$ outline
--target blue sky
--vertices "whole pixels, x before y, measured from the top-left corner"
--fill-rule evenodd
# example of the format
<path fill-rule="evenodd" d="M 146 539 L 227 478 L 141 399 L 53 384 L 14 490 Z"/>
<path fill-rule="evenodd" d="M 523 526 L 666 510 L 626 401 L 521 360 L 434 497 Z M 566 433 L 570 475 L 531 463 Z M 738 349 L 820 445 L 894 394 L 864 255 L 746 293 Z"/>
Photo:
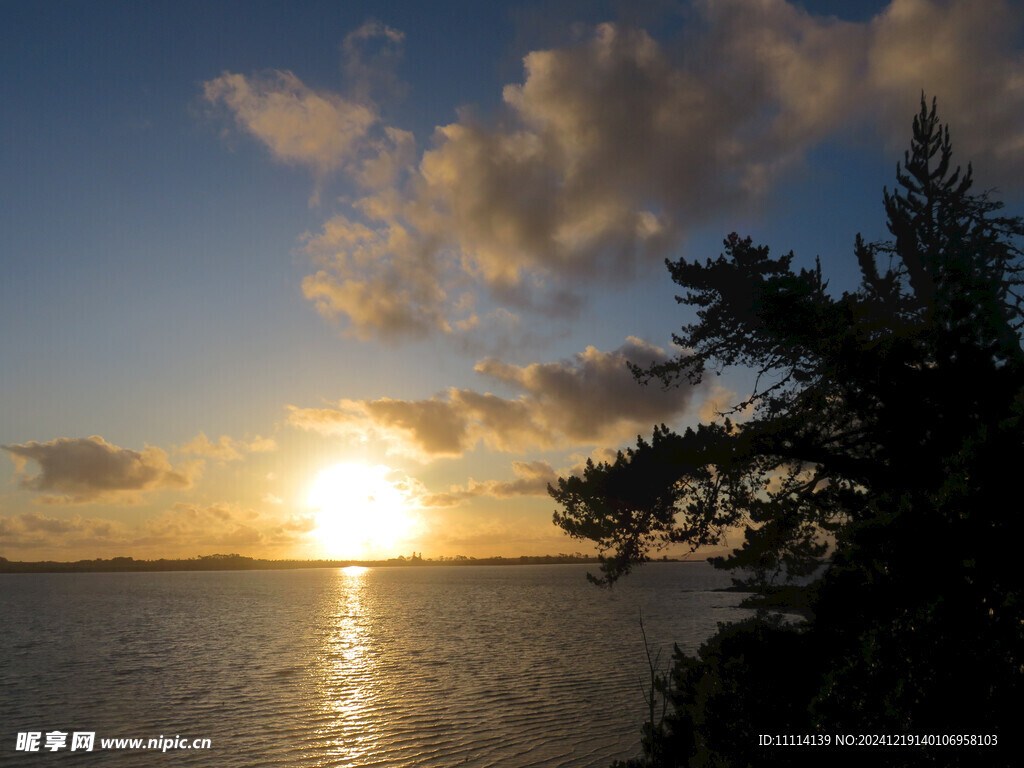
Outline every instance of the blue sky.
<path fill-rule="evenodd" d="M 715 257 L 725 234 L 737 230 L 807 263 L 819 254 L 836 290 L 854 287 L 853 236 L 885 237 L 880 190 L 892 182 L 922 90 L 937 97 L 958 157 L 1015 209 L 1024 168 L 1024 77 L 1019 6 L 996 1 L 861 3 L 727 0 L 715 3 L 64 3 L 5 5 L 1 11 L 0 312 L 0 441 L 10 458 L 0 496 L 0 554 L 11 559 L 190 555 L 229 551 L 268 556 L 542 553 L 580 549 L 552 527 L 544 484 L 663 422 L 692 425 L 750 384 L 742 371 L 684 393 L 642 390 L 623 378 L 624 360 L 672 356 L 670 333 L 688 319 L 675 304 L 663 259 Z M 390 533 L 327 522 L 375 515 L 392 520 Z M 336 466 L 363 468 L 379 487 L 366 490 Z M 399 514 L 367 499 L 393 498 Z"/>

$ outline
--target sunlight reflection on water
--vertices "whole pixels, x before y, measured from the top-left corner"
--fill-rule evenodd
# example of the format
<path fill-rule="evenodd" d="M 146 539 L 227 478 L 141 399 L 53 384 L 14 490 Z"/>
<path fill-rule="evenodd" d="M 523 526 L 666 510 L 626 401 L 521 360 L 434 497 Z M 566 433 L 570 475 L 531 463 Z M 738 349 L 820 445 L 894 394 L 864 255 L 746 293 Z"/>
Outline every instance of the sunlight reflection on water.
<path fill-rule="evenodd" d="M 368 627 L 364 619 L 361 602 L 367 568 L 353 566 L 336 571 L 336 578 L 328 594 L 332 594 L 336 612 L 330 618 L 329 628 L 334 632 L 327 635 L 320 656 L 324 671 L 317 686 L 317 693 L 330 719 L 330 724 L 323 732 L 324 737 L 330 741 L 335 758 L 342 761 L 340 765 L 356 765 L 362 760 L 376 733 L 369 716 L 374 704 L 372 699 L 374 671 L 369 652 Z"/>

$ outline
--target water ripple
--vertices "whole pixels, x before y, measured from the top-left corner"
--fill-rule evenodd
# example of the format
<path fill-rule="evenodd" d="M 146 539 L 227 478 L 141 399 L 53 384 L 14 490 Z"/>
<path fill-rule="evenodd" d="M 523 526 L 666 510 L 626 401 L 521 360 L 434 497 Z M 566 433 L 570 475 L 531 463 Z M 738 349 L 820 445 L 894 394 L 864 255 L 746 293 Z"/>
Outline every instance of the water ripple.
<path fill-rule="evenodd" d="M 213 749 L 174 752 L 175 766 L 254 766 L 369 766 L 591 768 L 637 754 L 647 669 L 639 623 L 640 611 L 652 651 L 667 665 L 674 642 L 690 652 L 723 621 L 742 617 L 735 594 L 710 592 L 726 580 L 702 564 L 651 564 L 611 592 L 590 587 L 577 566 L 470 567 L 206 573 L 0 575 L 0 610 L 9 629 L 0 653 L 0 739 L 12 743 L 17 731 L 91 730 L 100 738 L 175 736 L 212 739 Z M 151 764 L 143 751 L 107 750 L 101 764 L 115 768 Z M 17 755 L 13 764 L 56 765 L 52 753 Z"/>

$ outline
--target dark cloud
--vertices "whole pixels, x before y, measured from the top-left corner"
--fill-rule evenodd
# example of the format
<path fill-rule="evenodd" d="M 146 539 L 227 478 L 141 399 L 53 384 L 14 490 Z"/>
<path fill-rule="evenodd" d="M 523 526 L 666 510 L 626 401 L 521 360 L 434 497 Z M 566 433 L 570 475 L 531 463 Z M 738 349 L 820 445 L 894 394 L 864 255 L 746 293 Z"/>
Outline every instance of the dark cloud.
<path fill-rule="evenodd" d="M 22 477 L 20 484 L 24 488 L 52 495 L 43 498 L 52 503 L 81 503 L 108 500 L 127 493 L 165 489 L 183 489 L 191 487 L 195 466 L 182 470 L 171 467 L 164 450 L 149 446 L 140 452 L 107 443 L 101 436 L 86 438 L 59 438 L 46 443 L 32 442 L 3 446 L 19 464 L 19 473 L 24 474 L 26 461 L 35 461 L 40 469 L 38 474 Z"/>

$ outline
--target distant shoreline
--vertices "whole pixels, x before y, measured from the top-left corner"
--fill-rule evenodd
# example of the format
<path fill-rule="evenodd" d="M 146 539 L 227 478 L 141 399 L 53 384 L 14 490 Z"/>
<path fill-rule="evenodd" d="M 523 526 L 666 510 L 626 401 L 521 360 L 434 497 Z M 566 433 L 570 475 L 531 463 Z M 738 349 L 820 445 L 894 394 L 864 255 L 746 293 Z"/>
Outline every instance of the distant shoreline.
<path fill-rule="evenodd" d="M 53 561 L 12 561 L 0 557 L 0 573 L 51 573 L 205 571 L 242 570 L 287 570 L 321 568 L 370 567 L 405 567 L 495 565 L 505 566 L 547 564 L 599 564 L 597 557 L 572 555 L 473 558 L 461 556 L 439 559 L 408 558 L 402 557 L 383 560 L 265 560 L 232 554 L 202 556 L 186 559 L 137 560 L 131 557 L 120 557 L 69 562 Z M 668 559 L 650 562 L 693 562 Z"/>

